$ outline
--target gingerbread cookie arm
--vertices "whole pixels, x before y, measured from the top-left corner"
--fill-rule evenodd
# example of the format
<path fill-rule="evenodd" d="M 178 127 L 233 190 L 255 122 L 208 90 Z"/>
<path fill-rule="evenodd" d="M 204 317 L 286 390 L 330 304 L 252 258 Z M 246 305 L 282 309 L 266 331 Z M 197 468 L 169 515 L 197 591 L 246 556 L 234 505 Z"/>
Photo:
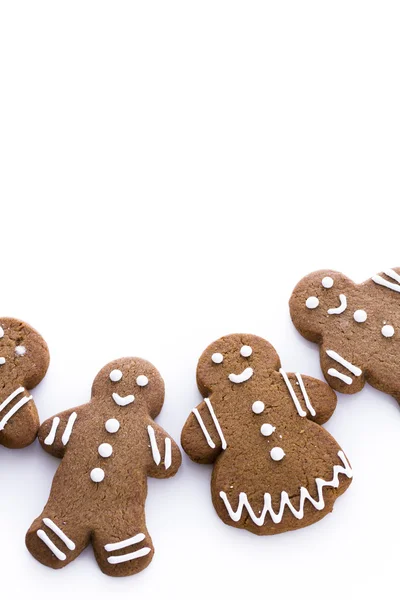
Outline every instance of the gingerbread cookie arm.
<path fill-rule="evenodd" d="M 307 418 L 321 425 L 330 419 L 337 405 L 337 398 L 335 392 L 330 388 L 328 384 L 312 377 L 298 373 L 288 373 L 288 377 L 297 396 L 300 400 L 300 404 L 306 413 Z"/>
<path fill-rule="evenodd" d="M 22 448 L 31 444 L 36 437 L 40 423 L 38 413 L 31 394 L 23 386 L 18 387 L 0 403 L 0 444 L 8 448 Z"/>
<path fill-rule="evenodd" d="M 72 435 L 75 423 L 79 417 L 81 407 L 78 407 L 64 411 L 46 420 L 41 426 L 38 433 L 38 438 L 40 443 L 44 450 L 55 457 L 62 458 Z"/>
<path fill-rule="evenodd" d="M 321 368 L 328 383 L 335 390 L 345 394 L 353 394 L 363 389 L 365 382 L 365 375 L 361 367 L 354 363 L 351 356 L 347 355 L 343 349 L 340 353 L 330 346 L 323 344 L 320 349 L 320 356 Z"/>
<path fill-rule="evenodd" d="M 148 442 L 150 455 L 149 458 L 148 476 L 159 478 L 167 478 L 175 475 L 181 464 L 182 459 L 180 449 L 174 440 L 170 437 L 166 431 L 152 420 L 147 426 Z"/>
<path fill-rule="evenodd" d="M 222 450 L 227 447 L 227 443 L 219 421 L 216 415 L 210 399 L 206 398 L 203 402 L 193 409 L 186 422 L 182 431 L 181 438 L 181 443 L 183 448 L 193 461 L 204 464 L 213 463 Z"/>

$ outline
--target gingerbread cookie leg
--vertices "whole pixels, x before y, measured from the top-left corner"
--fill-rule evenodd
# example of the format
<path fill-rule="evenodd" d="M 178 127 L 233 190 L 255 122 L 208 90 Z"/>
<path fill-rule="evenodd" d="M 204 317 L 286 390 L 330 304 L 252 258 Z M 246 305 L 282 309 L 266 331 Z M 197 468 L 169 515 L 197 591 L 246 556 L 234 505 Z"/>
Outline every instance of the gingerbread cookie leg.
<path fill-rule="evenodd" d="M 135 574 L 147 567 L 153 558 L 154 550 L 151 538 L 146 528 L 144 512 L 136 513 L 129 511 L 129 523 L 126 519 L 117 521 L 114 514 L 104 520 L 93 533 L 92 542 L 97 561 L 103 573 L 112 576 L 126 576 Z"/>
<path fill-rule="evenodd" d="M 63 514 L 56 506 L 49 503 L 41 514 L 32 524 L 26 535 L 26 545 L 31 554 L 40 562 L 45 565 L 55 569 L 59 569 L 65 566 L 74 560 L 85 548 L 88 544 L 90 539 L 90 529 L 77 523 L 76 513 L 72 518 Z"/>

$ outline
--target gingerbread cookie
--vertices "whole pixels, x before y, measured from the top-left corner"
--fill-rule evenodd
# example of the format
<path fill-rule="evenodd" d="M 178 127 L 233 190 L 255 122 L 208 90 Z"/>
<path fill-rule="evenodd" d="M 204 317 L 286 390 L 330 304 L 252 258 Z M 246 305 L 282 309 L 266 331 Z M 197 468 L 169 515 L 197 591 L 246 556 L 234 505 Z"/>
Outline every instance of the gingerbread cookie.
<path fill-rule="evenodd" d="M 164 382 L 156 368 L 141 358 L 124 358 L 107 364 L 94 379 L 90 403 L 62 412 L 44 422 L 39 431 L 39 441 L 46 452 L 63 459 L 54 477 L 49 499 L 41 515 L 34 521 L 26 535 L 26 544 L 32 555 L 44 565 L 57 569 L 65 566 L 75 559 L 91 541 L 100 570 L 111 576 L 124 576 L 138 573 L 151 562 L 154 551 L 151 539 L 146 527 L 144 510 L 147 491 L 147 477 L 167 478 L 175 474 L 181 463 L 180 449 L 170 436 L 153 420 L 160 413 L 164 400 Z"/>
<path fill-rule="evenodd" d="M 320 345 L 320 360 L 323 373 L 331 387 L 343 393 L 351 394 L 361 390 L 366 381 L 376 388 L 394 396 L 400 403 L 400 268 L 385 271 L 358 285 L 338 271 L 317 271 L 302 279 L 294 289 L 290 302 L 290 312 L 294 325 L 305 338 Z"/>
<path fill-rule="evenodd" d="M 1 385 L 0 408 L 0 444 L 8 448 L 22 448 L 32 443 L 36 437 L 39 426 L 39 417 L 30 390 L 40 383 L 47 371 L 49 363 L 49 353 L 46 343 L 39 333 L 30 326 L 22 321 L 11 318 L 0 318 L 0 377 Z"/>
<path fill-rule="evenodd" d="M 209 346 L 200 358 L 197 369 L 197 383 L 204 400 L 193 410 L 182 431 L 182 446 L 191 459 L 200 463 L 214 463 L 211 487 L 213 504 L 219 516 L 225 523 L 261 535 L 275 534 L 309 525 L 319 520 L 332 510 L 335 501 L 350 485 L 352 472 L 346 456 L 331 435 L 320 425 L 329 419 L 336 407 L 336 396 L 326 383 L 298 373 L 287 373 L 280 368 L 280 360 L 273 347 L 261 337 L 245 334 L 236 334 L 223 337 Z"/>

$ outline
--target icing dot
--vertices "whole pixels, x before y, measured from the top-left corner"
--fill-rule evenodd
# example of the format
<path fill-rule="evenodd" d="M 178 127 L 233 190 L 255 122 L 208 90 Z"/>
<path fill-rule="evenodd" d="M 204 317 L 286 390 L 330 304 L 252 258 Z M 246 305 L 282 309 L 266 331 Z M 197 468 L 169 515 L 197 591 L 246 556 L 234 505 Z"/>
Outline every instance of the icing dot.
<path fill-rule="evenodd" d="M 247 357 L 251 356 L 252 352 L 252 348 L 249 346 L 245 345 L 241 347 L 240 353 L 242 357 Z"/>
<path fill-rule="evenodd" d="M 139 375 L 136 380 L 137 385 L 138 385 L 141 387 L 143 387 L 147 385 L 149 380 L 148 379 L 145 375 Z"/>
<path fill-rule="evenodd" d="M 120 427 L 120 424 L 118 420 L 114 418 L 110 418 L 112 419 L 107 420 L 105 424 L 105 428 L 107 432 L 112 433 L 117 433 Z"/>
<path fill-rule="evenodd" d="M 101 457 L 106 458 L 110 457 L 112 455 L 113 451 L 111 444 L 107 443 L 102 443 L 98 448 L 98 452 Z"/>
<path fill-rule="evenodd" d="M 285 453 L 282 448 L 278 447 L 275 447 L 271 449 L 270 454 L 271 458 L 275 461 L 279 461 L 283 459 L 285 455 Z"/>
<path fill-rule="evenodd" d="M 322 279 L 322 286 L 327 289 L 332 288 L 334 281 L 331 277 L 327 276 Z"/>
<path fill-rule="evenodd" d="M 91 471 L 90 476 L 91 480 L 96 483 L 102 482 L 105 476 L 103 469 L 99 468 L 95 468 Z"/>
<path fill-rule="evenodd" d="M 214 353 L 211 358 L 212 360 L 215 364 L 219 364 L 223 362 L 223 355 L 220 353 Z"/>
<path fill-rule="evenodd" d="M 6 360 L 4 357 L 0 357 L 0 365 L 5 364 Z"/>
<path fill-rule="evenodd" d="M 122 373 L 119 369 L 116 369 L 112 370 L 109 376 L 109 377 L 111 381 L 116 382 L 120 381 L 122 378 Z"/>
<path fill-rule="evenodd" d="M 254 402 L 252 406 L 252 410 L 255 414 L 259 414 L 262 413 L 265 407 L 265 405 L 262 401 L 258 400 Z"/>
<path fill-rule="evenodd" d="M 3 338 L 4 336 L 4 331 L 2 327 L 0 325 L 0 338 Z"/>
<path fill-rule="evenodd" d="M 26 348 L 23 346 L 18 346 L 15 348 L 15 352 L 17 356 L 21 356 L 25 355 L 26 351 Z"/>
<path fill-rule="evenodd" d="M 389 325 L 384 325 L 381 330 L 381 332 L 383 336 L 388 338 L 393 336 L 395 332 L 393 326 Z"/>
<path fill-rule="evenodd" d="M 310 296 L 306 301 L 306 307 L 310 309 L 314 309 L 318 307 L 319 306 L 319 302 L 318 298 L 314 296 Z"/>
<path fill-rule="evenodd" d="M 361 323 L 365 322 L 367 319 L 367 314 L 365 310 L 362 310 L 360 309 L 355 311 L 353 317 L 356 322 Z"/>
<path fill-rule="evenodd" d="M 263 436 L 270 436 L 276 429 L 275 427 L 270 424 L 264 423 L 261 427 L 260 431 Z"/>

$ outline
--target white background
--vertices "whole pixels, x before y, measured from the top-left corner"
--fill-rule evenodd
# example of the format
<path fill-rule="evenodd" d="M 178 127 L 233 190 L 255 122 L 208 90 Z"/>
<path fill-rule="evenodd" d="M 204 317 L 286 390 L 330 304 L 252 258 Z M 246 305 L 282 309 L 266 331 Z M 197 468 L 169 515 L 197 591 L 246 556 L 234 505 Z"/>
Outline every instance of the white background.
<path fill-rule="evenodd" d="M 335 2 L 169 1 L 24 1 L 0 2 L 0 138 L 1 314 L 26 319 L 43 334 L 51 350 L 51 365 L 46 378 L 34 393 L 42 420 L 61 410 L 88 401 L 94 375 L 109 359 L 134 354 L 151 360 L 165 377 L 167 396 L 159 421 L 177 440 L 188 413 L 200 399 L 195 383 L 196 361 L 209 342 L 228 332 L 252 332 L 275 344 L 285 368 L 321 377 L 317 348 L 299 336 L 290 322 L 287 304 L 292 288 L 303 275 L 318 268 L 334 268 L 360 282 L 383 268 L 399 265 L 400 9 L 398 2 L 340 1 Z M 0 450 L 0 596 L 7 598 L 71 598 L 90 594 L 99 599 L 118 595 L 135 598 L 237 598 L 266 596 L 316 598 L 354 592 L 359 597 L 385 593 L 393 598 L 398 589 L 400 411 L 393 399 L 368 387 L 358 396 L 340 396 L 337 410 L 327 427 L 348 454 L 355 471 L 354 483 L 322 522 L 297 532 L 261 538 L 225 525 L 216 516 L 209 497 L 210 468 L 184 461 L 178 476 L 167 481 L 150 480 L 146 515 L 157 553 L 150 567 L 135 577 L 120 579 L 107 578 L 99 571 L 90 548 L 65 570 L 53 571 L 36 562 L 24 547 L 24 534 L 45 503 L 58 461 L 45 454 L 37 443 L 23 451 Z"/>

